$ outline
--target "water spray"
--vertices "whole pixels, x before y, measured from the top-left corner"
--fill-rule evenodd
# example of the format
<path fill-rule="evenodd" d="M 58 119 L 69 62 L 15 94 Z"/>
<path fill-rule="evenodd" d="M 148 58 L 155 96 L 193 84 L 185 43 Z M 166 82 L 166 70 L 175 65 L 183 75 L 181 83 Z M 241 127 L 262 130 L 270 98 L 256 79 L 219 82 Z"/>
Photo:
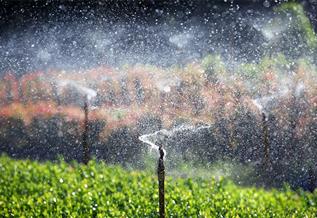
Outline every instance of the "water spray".
<path fill-rule="evenodd" d="M 84 118 L 84 128 L 82 137 L 83 151 L 83 163 L 87 165 L 90 159 L 88 139 L 89 124 L 88 123 L 88 115 L 89 111 L 88 106 L 89 108 L 88 102 L 88 98 L 89 97 L 85 96 L 84 105 L 83 104 Z"/>

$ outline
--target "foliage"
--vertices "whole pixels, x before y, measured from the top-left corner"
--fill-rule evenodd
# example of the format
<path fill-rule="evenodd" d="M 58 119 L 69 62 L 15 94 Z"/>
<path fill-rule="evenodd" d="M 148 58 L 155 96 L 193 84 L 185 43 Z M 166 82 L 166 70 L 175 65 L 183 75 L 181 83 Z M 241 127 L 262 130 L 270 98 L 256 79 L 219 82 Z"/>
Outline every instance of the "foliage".
<path fill-rule="evenodd" d="M 226 67 L 220 55 L 207 55 L 202 61 L 202 66 L 205 71 L 206 76 L 208 81 L 214 81 L 218 79 L 218 77 L 223 77 L 226 72 Z"/>
<path fill-rule="evenodd" d="M 76 163 L 69 165 L 64 162 L 56 164 L 47 162 L 43 163 L 28 161 L 18 161 L 2 156 L 0 160 L 0 209 L 2 217 L 129 217 L 157 217 L 158 211 L 158 198 L 156 177 L 152 174 L 143 172 L 127 171 L 115 166 L 106 166 L 102 163 L 97 163 L 93 161 L 87 166 L 80 165 Z M 280 191 L 274 189 L 268 191 L 261 188 L 245 188 L 239 187 L 226 180 L 220 179 L 184 179 L 168 177 L 166 183 L 166 203 L 168 217 L 313 217 L 317 212 L 317 192 L 312 194 L 300 191 L 295 192 L 287 189 Z"/>
<path fill-rule="evenodd" d="M 301 30 L 304 34 L 305 39 L 309 47 L 313 48 L 317 48 L 317 38 L 311 23 L 308 17 L 306 16 L 305 11 L 302 5 L 298 3 L 294 2 L 289 2 L 282 4 L 274 10 L 278 12 L 282 12 L 286 13 L 289 12 L 293 14 L 295 16 L 297 28 Z"/>
<path fill-rule="evenodd" d="M 243 63 L 239 68 L 239 75 L 240 75 L 244 78 L 248 79 L 252 79 L 257 78 L 258 74 L 259 76 L 260 70 L 257 64 L 251 63 Z"/>
<path fill-rule="evenodd" d="M 287 74 L 291 69 L 292 65 L 296 64 L 286 58 L 284 54 L 280 53 L 277 53 L 270 57 L 269 56 L 265 56 L 261 59 L 259 63 L 242 63 L 239 67 L 237 71 L 243 78 L 249 79 L 253 79 L 257 80 L 262 79 L 262 76 L 267 72 L 274 72 L 274 75 Z"/>
<path fill-rule="evenodd" d="M 263 71 L 272 70 L 277 73 L 276 74 L 281 72 L 284 73 L 288 70 L 290 69 L 291 61 L 286 58 L 284 54 L 280 53 L 278 53 L 271 57 L 267 57 L 267 56 L 262 58 L 261 61 L 259 65 L 260 70 Z"/>

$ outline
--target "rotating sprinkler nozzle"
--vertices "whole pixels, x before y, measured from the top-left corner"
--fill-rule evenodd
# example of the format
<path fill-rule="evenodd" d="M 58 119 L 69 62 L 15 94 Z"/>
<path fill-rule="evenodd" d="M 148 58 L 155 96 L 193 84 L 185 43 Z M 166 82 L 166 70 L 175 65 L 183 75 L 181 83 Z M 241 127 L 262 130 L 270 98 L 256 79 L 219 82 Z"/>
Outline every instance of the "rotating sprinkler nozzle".
<path fill-rule="evenodd" d="M 162 146 L 159 146 L 159 156 L 157 172 L 158 174 L 159 193 L 159 212 L 160 218 L 165 218 L 165 192 L 164 188 L 165 176 L 164 155 L 165 155 L 164 150 Z"/>
<path fill-rule="evenodd" d="M 89 114 L 88 105 L 88 99 L 86 95 L 83 107 L 84 113 L 84 127 L 82 139 L 83 149 L 83 163 L 87 165 L 90 159 L 89 149 L 88 138 L 89 125 L 88 120 L 88 112 Z"/>

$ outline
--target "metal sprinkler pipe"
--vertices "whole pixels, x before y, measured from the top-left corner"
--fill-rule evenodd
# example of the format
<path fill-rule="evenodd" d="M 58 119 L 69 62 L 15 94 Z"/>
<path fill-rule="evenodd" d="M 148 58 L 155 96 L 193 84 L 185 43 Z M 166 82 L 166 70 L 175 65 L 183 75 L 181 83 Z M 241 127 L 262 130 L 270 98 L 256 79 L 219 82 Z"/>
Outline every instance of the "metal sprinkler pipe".
<path fill-rule="evenodd" d="M 84 111 L 84 128 L 82 137 L 83 151 L 83 163 L 87 165 L 90 159 L 89 149 L 88 140 L 88 133 L 89 129 L 88 118 L 89 109 L 88 111 L 88 99 L 86 95 L 85 97 L 83 109 Z"/>
<path fill-rule="evenodd" d="M 161 218 L 165 218 L 165 189 L 164 185 L 165 179 L 165 175 L 164 156 L 164 151 L 163 146 L 159 146 L 159 156 L 157 172 L 158 173 L 159 197 L 159 217 Z"/>
<path fill-rule="evenodd" d="M 262 127 L 263 135 L 264 153 L 264 165 L 268 170 L 270 166 L 270 151 L 269 136 L 268 127 L 267 116 L 263 111 L 262 114 Z"/>

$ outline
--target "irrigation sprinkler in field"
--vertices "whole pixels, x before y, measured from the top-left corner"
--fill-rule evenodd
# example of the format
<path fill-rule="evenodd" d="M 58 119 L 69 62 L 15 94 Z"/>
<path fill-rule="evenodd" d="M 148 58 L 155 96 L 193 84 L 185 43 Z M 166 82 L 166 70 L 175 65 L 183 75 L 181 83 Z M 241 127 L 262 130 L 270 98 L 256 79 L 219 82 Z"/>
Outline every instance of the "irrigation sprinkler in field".
<path fill-rule="evenodd" d="M 83 131 L 82 137 L 83 153 L 83 163 L 87 165 L 90 159 L 90 149 L 88 141 L 89 133 L 89 102 L 98 95 L 96 91 L 92 89 L 82 85 L 75 81 L 71 80 L 59 80 L 56 84 L 59 89 L 56 90 L 57 95 L 61 93 L 65 87 L 69 88 L 71 91 L 76 92 L 82 96 L 83 96 L 83 104 L 82 108 L 84 112 Z"/>
<path fill-rule="evenodd" d="M 263 111 L 262 114 L 262 127 L 263 135 L 264 153 L 264 165 L 268 170 L 270 167 L 270 148 L 269 139 L 268 124 L 268 120 L 267 116 Z"/>
<path fill-rule="evenodd" d="M 164 185 L 165 179 L 165 173 L 164 158 L 164 154 L 165 156 L 164 150 L 162 146 L 159 146 L 159 158 L 157 171 L 158 175 L 159 191 L 159 212 L 160 218 L 164 218 L 165 216 L 165 189 Z"/>
<path fill-rule="evenodd" d="M 192 133 L 196 132 L 202 129 L 210 128 L 211 126 L 207 125 L 198 127 L 184 125 L 172 129 L 170 130 L 163 129 L 150 134 L 140 135 L 139 140 L 149 145 L 150 145 L 151 149 L 157 150 L 159 154 L 158 164 L 157 169 L 158 180 L 159 202 L 159 214 L 160 218 L 164 218 L 165 216 L 165 169 L 164 162 L 166 154 L 166 153 L 161 141 L 159 146 L 152 141 L 157 141 L 159 138 L 164 141 L 164 140 L 168 140 L 168 138 L 179 132 L 186 131 L 190 131 L 188 132 Z"/>
<path fill-rule="evenodd" d="M 90 107 L 89 102 L 91 98 L 95 96 L 96 95 L 90 96 L 89 97 L 89 93 L 86 93 L 84 99 L 83 105 L 84 117 L 84 125 L 82 138 L 83 152 L 83 162 L 84 164 L 88 164 L 89 160 L 91 159 L 90 154 L 90 148 L 88 140 L 89 134 L 89 109 Z"/>
<path fill-rule="evenodd" d="M 271 96 L 269 97 L 264 97 L 261 99 L 257 99 L 253 100 L 254 105 L 256 106 L 261 114 L 262 118 L 261 122 L 262 130 L 263 141 L 264 151 L 264 161 L 263 165 L 267 170 L 270 169 L 270 147 L 269 136 L 268 117 L 268 112 L 266 111 L 270 110 L 264 107 L 268 107 L 269 102 L 273 100 L 275 96 Z"/>
<path fill-rule="evenodd" d="M 84 128 L 82 137 L 83 151 L 83 163 L 87 165 L 90 159 L 90 151 L 88 141 L 88 134 L 89 128 L 88 117 L 89 109 L 88 100 L 87 96 L 85 96 L 84 105 L 83 104 L 84 118 Z"/>
<path fill-rule="evenodd" d="M 159 200 L 159 214 L 160 218 L 165 218 L 165 168 L 164 163 L 165 151 L 162 145 L 158 146 L 154 143 L 151 141 L 153 136 L 155 137 L 158 134 L 167 130 L 161 130 L 151 134 L 139 136 L 139 140 L 151 146 L 152 149 L 158 150 L 159 154 L 159 157 L 157 169 L 158 182 Z"/>

